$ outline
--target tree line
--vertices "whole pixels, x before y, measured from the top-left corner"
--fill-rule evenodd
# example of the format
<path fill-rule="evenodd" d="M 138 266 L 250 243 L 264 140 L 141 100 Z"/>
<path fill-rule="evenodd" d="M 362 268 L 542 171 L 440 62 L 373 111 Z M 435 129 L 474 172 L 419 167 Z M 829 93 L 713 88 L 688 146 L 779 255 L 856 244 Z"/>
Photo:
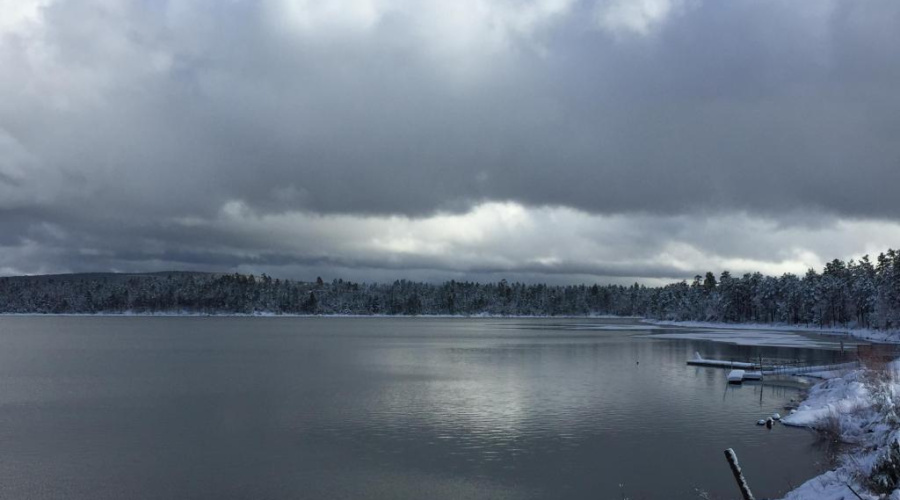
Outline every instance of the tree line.
<path fill-rule="evenodd" d="M 830 262 L 820 272 L 810 269 L 803 277 L 789 273 L 776 277 L 751 272 L 737 277 L 726 271 L 658 287 L 639 285 L 580 285 L 554 286 L 506 282 L 489 283 L 450 281 L 439 284 L 399 280 L 389 283 L 358 283 L 342 280 L 306 282 L 276 279 L 267 275 L 186 273 L 60 275 L 0 278 L 0 313 L 44 313 L 67 314 L 113 313 L 276 314 L 415 315 L 469 315 L 576 316 L 599 315 L 638 316 L 664 320 L 801 324 L 810 326 L 891 329 L 900 327 L 900 252 L 890 249 L 872 261 L 868 256 L 847 262 L 837 259 Z"/>

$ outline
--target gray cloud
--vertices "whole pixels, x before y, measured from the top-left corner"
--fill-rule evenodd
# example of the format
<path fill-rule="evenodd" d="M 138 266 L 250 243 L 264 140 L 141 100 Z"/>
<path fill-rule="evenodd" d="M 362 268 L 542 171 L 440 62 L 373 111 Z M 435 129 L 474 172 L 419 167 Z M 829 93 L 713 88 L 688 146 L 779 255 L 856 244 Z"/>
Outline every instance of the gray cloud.
<path fill-rule="evenodd" d="M 806 245 L 799 237 L 853 234 L 852 220 L 891 228 L 900 217 L 893 191 L 900 181 L 900 33 L 900 5 L 890 1 L 698 2 L 659 0 L 582 2 L 546 0 L 529 3 L 499 0 L 476 9 L 465 2 L 345 1 L 333 9 L 301 0 L 254 2 L 123 2 L 55 0 L 0 8 L 0 123 L 0 243 L 8 252 L 0 271 L 187 268 L 330 269 L 382 276 L 377 270 L 416 272 L 416 276 L 497 275 L 670 279 L 715 265 L 817 264 L 820 259 L 871 252 L 878 234 L 837 248 L 829 244 Z M 510 252 L 499 242 L 426 244 L 441 237 L 413 235 L 415 250 L 378 249 L 371 245 L 398 215 L 411 232 L 422 230 L 407 218 L 426 221 L 447 213 L 470 215 L 489 202 L 508 202 L 525 210 L 539 227 L 517 244 L 535 250 Z M 298 235 L 262 234 L 245 226 L 270 216 L 309 226 L 312 241 L 300 245 Z M 556 232 L 547 209 L 585 222 L 578 236 Z M 556 251 L 538 243 L 550 233 L 565 247 L 580 241 L 596 254 Z M 677 243 L 691 246 L 699 257 L 687 264 L 663 250 Z M 784 236 L 770 245 L 747 244 L 772 231 Z M 223 212 L 238 205 L 248 213 L 230 218 Z M 350 241 L 369 252 L 347 252 Z M 325 225 L 308 221 L 332 216 Z"/>

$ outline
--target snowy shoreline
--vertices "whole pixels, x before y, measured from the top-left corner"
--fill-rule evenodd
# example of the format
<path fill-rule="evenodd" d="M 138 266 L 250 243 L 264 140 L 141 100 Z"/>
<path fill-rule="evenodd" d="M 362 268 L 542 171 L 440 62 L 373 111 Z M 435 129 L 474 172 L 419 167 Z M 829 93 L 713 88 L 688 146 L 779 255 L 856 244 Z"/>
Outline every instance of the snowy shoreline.
<path fill-rule="evenodd" d="M 124 311 L 120 312 L 70 313 L 41 313 L 37 312 L 23 313 L 14 313 L 4 312 L 0 313 L 0 318 L 5 317 L 194 317 L 243 318 L 316 318 L 405 319 L 413 319 L 417 318 L 430 319 L 583 319 L 587 320 L 604 319 L 643 320 L 644 318 L 637 316 L 598 315 L 500 315 L 496 314 L 446 315 L 437 315 L 421 314 L 417 315 L 363 314 L 295 314 L 263 312 L 243 313 L 204 313 L 192 311 L 171 311 L 149 312 Z"/>
<path fill-rule="evenodd" d="M 885 455 L 891 453 L 891 444 L 900 439 L 900 420 L 896 411 L 896 402 L 900 395 L 900 359 L 881 366 L 870 367 L 818 373 L 814 376 L 825 379 L 813 385 L 796 411 L 782 419 L 783 425 L 813 429 L 826 437 L 840 442 L 844 448 L 837 458 L 835 467 L 807 481 L 784 496 L 782 500 L 840 500 L 854 498 L 900 500 L 900 485 L 885 479 L 879 467 L 900 473 L 897 452 L 893 456 L 893 465 L 885 466 Z M 900 332 L 841 328 L 816 328 L 792 325 L 750 324 L 662 321 L 644 319 L 645 324 L 721 331 L 752 330 L 757 332 L 812 333 L 839 336 L 879 343 L 900 343 Z M 883 496 L 875 495 L 867 488 L 879 483 L 879 473 L 883 487 L 891 492 L 882 491 Z M 708 331 L 702 339 L 707 340 L 720 332 Z"/>
<path fill-rule="evenodd" d="M 882 491 L 883 497 L 875 495 L 865 487 L 879 484 L 878 466 L 885 464 L 885 456 L 900 436 L 894 400 L 900 392 L 898 377 L 900 362 L 895 361 L 880 369 L 862 368 L 841 373 L 817 384 L 810 389 L 807 397 L 795 412 L 781 420 L 785 425 L 815 429 L 823 435 L 842 443 L 845 448 L 833 469 L 811 479 L 787 494 L 783 500 L 835 500 L 859 496 L 867 500 L 881 498 L 900 499 L 900 489 L 896 483 L 882 481 L 879 487 L 892 491 Z M 894 463 L 887 468 L 897 471 L 898 465 L 894 456 Z"/>

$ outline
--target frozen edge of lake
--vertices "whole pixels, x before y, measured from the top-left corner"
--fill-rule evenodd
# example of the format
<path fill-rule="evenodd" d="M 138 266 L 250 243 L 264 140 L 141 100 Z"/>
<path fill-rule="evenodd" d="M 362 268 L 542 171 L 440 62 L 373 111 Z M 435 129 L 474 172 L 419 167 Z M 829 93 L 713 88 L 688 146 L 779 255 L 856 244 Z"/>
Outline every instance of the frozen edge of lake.
<path fill-rule="evenodd" d="M 773 329 L 748 327 L 744 328 L 735 328 L 726 325 L 714 323 L 706 323 L 702 324 L 692 323 L 661 322 L 645 320 L 644 323 L 655 328 L 663 328 L 667 326 L 677 327 L 683 330 L 648 334 L 647 337 L 651 338 L 677 340 L 696 340 L 716 342 L 742 346 L 811 348 L 826 349 L 838 349 L 841 343 L 848 347 L 864 343 L 861 339 L 854 337 L 843 339 L 830 340 L 822 337 L 815 337 L 801 334 L 806 333 L 822 334 L 818 331 L 799 331 L 791 329 Z"/>
<path fill-rule="evenodd" d="M 742 346 L 769 347 L 785 347 L 831 349 L 836 349 L 840 346 L 835 342 L 824 341 L 798 335 L 794 332 L 770 332 L 748 331 L 740 332 L 714 329 L 708 331 L 676 333 L 656 333 L 645 335 L 649 338 L 676 340 L 697 340 L 724 343 Z M 852 341 L 848 346 L 857 344 Z"/>
<path fill-rule="evenodd" d="M 877 330 L 858 328 L 822 328 L 800 325 L 778 324 L 740 323 L 703 322 L 693 321 L 676 321 L 644 319 L 643 322 L 651 325 L 724 330 L 749 330 L 767 332 L 798 332 L 850 337 L 872 342 L 891 343 L 900 343 L 900 330 Z"/>

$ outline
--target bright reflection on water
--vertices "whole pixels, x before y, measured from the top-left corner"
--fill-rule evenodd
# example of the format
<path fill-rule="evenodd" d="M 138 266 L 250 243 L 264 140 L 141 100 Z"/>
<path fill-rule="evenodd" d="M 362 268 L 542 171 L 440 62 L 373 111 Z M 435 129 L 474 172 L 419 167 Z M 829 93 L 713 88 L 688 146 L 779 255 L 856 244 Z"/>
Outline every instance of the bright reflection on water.
<path fill-rule="evenodd" d="M 696 351 L 718 358 L 776 357 L 831 361 L 833 351 L 792 348 L 750 348 L 702 341 L 647 338 L 646 328 L 624 320 L 551 320 L 209 318 L 0 318 L 0 498 L 377 498 L 382 499 L 503 498 L 697 498 L 699 489 L 715 497 L 734 498 L 737 492 L 722 452 L 734 446 L 757 497 L 775 496 L 819 472 L 825 453 L 810 432 L 777 426 L 770 432 L 754 424 L 798 395 L 794 389 L 755 385 L 727 387 L 724 370 L 687 367 L 685 361 Z"/>

